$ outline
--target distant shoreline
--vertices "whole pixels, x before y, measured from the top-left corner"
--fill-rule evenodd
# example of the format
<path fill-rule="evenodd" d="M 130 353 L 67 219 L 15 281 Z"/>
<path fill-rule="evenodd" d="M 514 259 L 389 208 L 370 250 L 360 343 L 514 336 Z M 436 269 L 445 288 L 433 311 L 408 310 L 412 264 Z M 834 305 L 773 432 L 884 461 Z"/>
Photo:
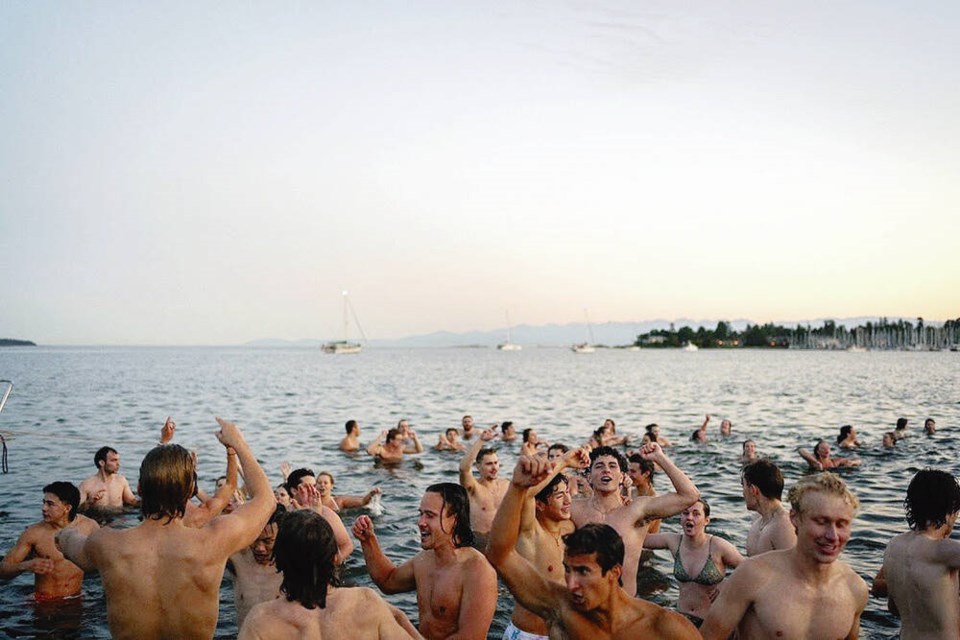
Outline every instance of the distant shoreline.
<path fill-rule="evenodd" d="M 0 347 L 5 347 L 38 346 L 34 342 L 25 340 L 5 339 L 0 339 Z"/>

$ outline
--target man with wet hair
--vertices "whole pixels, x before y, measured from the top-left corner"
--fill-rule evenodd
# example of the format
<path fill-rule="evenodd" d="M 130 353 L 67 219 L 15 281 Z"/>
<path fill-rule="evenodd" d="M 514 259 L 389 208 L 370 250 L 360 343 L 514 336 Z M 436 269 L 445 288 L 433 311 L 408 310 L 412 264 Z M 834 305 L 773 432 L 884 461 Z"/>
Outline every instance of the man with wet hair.
<path fill-rule="evenodd" d="M 576 501 L 571 508 L 572 519 L 578 528 L 590 523 L 606 523 L 613 527 L 621 537 L 626 553 L 623 563 L 623 582 L 626 593 L 632 596 L 636 594 L 638 566 L 643 549 L 643 541 L 652 522 L 678 514 L 698 500 L 699 493 L 695 485 L 665 454 L 658 443 L 650 443 L 641 448 L 639 456 L 660 466 L 673 484 L 675 491 L 651 497 L 639 496 L 629 503 L 625 502 L 621 490 L 628 467 L 627 461 L 619 451 L 605 445 L 590 451 L 589 481 L 594 493 L 590 498 Z"/>
<path fill-rule="evenodd" d="M 859 637 L 860 617 L 867 603 L 868 591 L 865 582 L 839 557 L 849 539 L 858 501 L 838 476 L 825 472 L 804 478 L 791 489 L 788 496 L 791 506 L 790 519 L 797 531 L 797 543 L 792 549 L 771 551 L 746 559 L 730 577 L 711 607 L 700 631 L 705 640 L 726 640 L 736 628 L 740 640 L 791 638 L 812 640 Z"/>
<path fill-rule="evenodd" d="M 509 484 L 507 480 L 498 477 L 500 463 L 496 449 L 484 447 L 498 436 L 496 430 L 492 427 L 483 431 L 478 439 L 474 442 L 461 460 L 459 466 L 459 480 L 469 496 L 470 502 L 470 526 L 475 534 L 480 540 L 480 548 L 484 544 L 496 511 Z M 479 472 L 479 480 L 473 474 L 474 465 Z"/>
<path fill-rule="evenodd" d="M 924 423 L 924 431 L 927 436 L 935 435 L 937 428 L 936 423 L 934 419 L 928 417 Z"/>
<path fill-rule="evenodd" d="M 350 419 L 345 424 L 345 435 L 339 444 L 339 449 L 344 452 L 352 453 L 360 450 L 361 446 L 359 441 L 360 433 L 360 425 L 356 420 Z"/>
<path fill-rule="evenodd" d="M 416 591 L 419 611 L 419 631 L 426 639 L 437 640 L 453 637 L 468 640 L 485 640 L 496 608 L 497 596 L 496 573 L 481 553 L 472 547 L 473 535 L 470 526 L 470 502 L 465 488 L 453 483 L 438 483 L 428 487 L 420 503 L 418 524 L 422 551 L 398 566 L 387 558 L 380 547 L 369 516 L 361 516 L 353 523 L 353 534 L 361 543 L 366 566 L 372 579 L 385 594 Z"/>
<path fill-rule="evenodd" d="M 422 453 L 422 445 L 416 435 L 410 432 L 415 441 L 414 445 L 404 447 L 404 434 L 397 427 L 383 432 L 366 448 L 367 453 L 376 458 L 378 462 L 390 464 L 398 464 L 403 461 L 404 454 Z"/>
<path fill-rule="evenodd" d="M 897 420 L 894 432 L 894 438 L 898 441 L 908 436 L 907 429 L 908 421 L 905 417 L 901 417 Z"/>
<path fill-rule="evenodd" d="M 745 465 L 741 472 L 742 492 L 747 510 L 758 512 L 758 517 L 753 523 L 748 533 L 745 547 L 747 556 L 755 556 L 765 552 L 792 548 L 798 540 L 788 511 L 781 503 L 784 481 L 781 471 L 774 463 L 766 459 L 760 459 Z"/>
<path fill-rule="evenodd" d="M 269 481 L 237 426 L 231 422 L 217 418 L 220 428 L 216 435 L 221 444 L 237 451 L 250 497 L 231 514 L 218 516 L 201 528 L 187 527 L 183 521 L 187 503 L 195 490 L 195 462 L 190 452 L 177 444 L 158 446 L 147 453 L 140 467 L 139 482 L 143 520 L 138 526 L 127 529 L 101 528 L 86 536 L 67 528 L 60 532 L 59 542 L 65 556 L 85 570 L 98 570 L 103 581 L 110 631 L 113 638 L 211 638 L 215 631 L 219 610 L 219 589 L 227 558 L 254 541 L 274 511 L 275 502 Z"/>
<path fill-rule="evenodd" d="M 230 557 L 226 567 L 227 571 L 234 579 L 234 601 L 236 609 L 237 627 L 241 627 L 245 618 L 255 605 L 278 598 L 282 578 L 274 565 L 273 551 L 281 520 L 288 510 L 278 503 L 274 512 L 258 536 L 250 546 L 242 549 Z"/>
<path fill-rule="evenodd" d="M 120 465 L 120 458 L 118 452 L 110 446 L 103 446 L 95 453 L 94 460 L 95 466 L 98 470 L 94 475 L 82 481 L 79 486 L 81 511 L 120 511 L 125 505 L 132 506 L 139 506 L 139 501 L 132 491 L 127 479 L 119 473 Z"/>
<path fill-rule="evenodd" d="M 352 640 L 356 638 L 387 640 L 407 640 L 421 637 L 403 614 L 389 605 L 373 590 L 365 587 L 343 588 L 339 586 L 335 561 L 337 545 L 328 522 L 316 513 L 304 510 L 285 515 L 279 527 L 271 558 L 280 574 L 278 581 L 282 596 L 256 605 L 240 626 L 239 640 L 257 640 L 263 638 L 301 640 Z"/>
<path fill-rule="evenodd" d="M 81 592 L 83 570 L 65 557 L 56 547 L 55 535 L 66 528 L 72 528 L 87 536 L 98 528 L 98 524 L 93 520 L 77 513 L 80 497 L 77 487 L 68 482 L 57 481 L 43 487 L 42 520 L 28 527 L 21 535 L 12 549 L 0 560 L 0 580 L 10 580 L 25 572 L 34 573 L 35 597 L 38 601 L 57 599 L 76 595 Z"/>
<path fill-rule="evenodd" d="M 512 481 L 495 519 L 487 555 L 519 605 L 542 619 L 548 632 L 538 637 L 565 638 L 609 638 L 613 639 L 656 638 L 664 640 L 693 640 L 699 638 L 696 628 L 680 614 L 631 596 L 622 587 L 625 551 L 622 539 L 614 528 L 606 524 L 588 523 L 562 538 L 565 548 L 563 552 L 564 582 L 559 581 L 521 555 L 517 548 L 526 494 L 552 472 L 552 464 L 541 457 L 521 457 L 514 471 Z M 506 640 L 539 636 L 505 636 Z"/>
<path fill-rule="evenodd" d="M 287 488 L 296 509 L 311 509 L 327 520 L 333 531 L 338 544 L 339 552 L 337 558 L 337 564 L 342 563 L 353 553 L 354 545 L 339 515 L 331 508 L 323 504 L 323 498 L 317 485 L 317 475 L 312 469 L 304 468 L 298 468 L 290 473 L 287 478 Z"/>
<path fill-rule="evenodd" d="M 901 639 L 906 640 L 921 638 L 956 638 L 960 624 L 960 600 L 958 596 L 958 571 L 960 567 L 960 541 L 950 539 L 960 508 L 960 487 L 954 477 L 945 471 L 926 469 L 915 474 L 908 487 L 904 507 L 910 530 L 895 537 L 888 543 L 881 572 L 886 576 L 889 604 L 898 611 L 901 619 Z"/>

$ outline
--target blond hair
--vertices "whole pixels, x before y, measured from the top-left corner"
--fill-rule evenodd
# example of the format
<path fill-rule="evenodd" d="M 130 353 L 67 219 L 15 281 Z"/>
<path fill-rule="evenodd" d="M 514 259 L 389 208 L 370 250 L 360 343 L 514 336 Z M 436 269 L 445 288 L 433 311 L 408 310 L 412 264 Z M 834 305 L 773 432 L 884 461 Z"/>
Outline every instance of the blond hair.
<path fill-rule="evenodd" d="M 819 492 L 842 498 L 855 512 L 859 506 L 859 500 L 849 489 L 844 481 L 838 476 L 829 472 L 822 472 L 814 475 L 805 477 L 792 487 L 788 494 L 788 500 L 793 511 L 798 514 L 802 514 L 802 499 L 808 492 Z"/>

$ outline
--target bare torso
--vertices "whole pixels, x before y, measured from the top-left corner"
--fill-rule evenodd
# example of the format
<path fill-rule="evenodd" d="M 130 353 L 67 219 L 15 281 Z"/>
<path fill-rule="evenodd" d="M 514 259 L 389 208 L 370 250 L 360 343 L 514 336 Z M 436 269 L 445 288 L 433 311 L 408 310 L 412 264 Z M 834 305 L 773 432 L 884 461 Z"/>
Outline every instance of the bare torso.
<path fill-rule="evenodd" d="M 770 551 L 789 548 L 796 542 L 796 535 L 787 510 L 781 507 L 767 520 L 761 516 L 754 521 L 748 533 L 745 547 L 747 556 L 755 556 Z"/>
<path fill-rule="evenodd" d="M 560 530 L 557 536 L 546 530 L 538 521 L 529 531 L 521 531 L 516 547 L 517 552 L 529 561 L 550 582 L 564 583 L 563 555 L 564 551 L 562 536 L 573 531 L 574 527 L 572 521 L 564 521 L 560 523 Z M 540 635 L 547 635 L 548 629 L 545 620 L 517 603 L 514 609 L 511 620 L 519 630 Z"/>
<path fill-rule="evenodd" d="M 99 472 L 81 482 L 79 488 L 81 495 L 81 504 L 85 504 L 87 509 L 98 511 L 114 512 L 123 508 L 124 504 L 124 497 L 126 493 L 128 501 L 133 497 L 127 479 L 119 473 L 102 476 Z"/>
<path fill-rule="evenodd" d="M 567 600 L 561 599 L 562 603 L 554 615 L 548 618 L 549 636 L 552 640 L 634 640 L 638 638 L 655 638 L 663 640 L 699 640 L 700 636 L 693 624 L 679 614 L 664 609 L 654 604 L 628 596 L 621 591 L 622 597 L 618 597 L 615 609 L 603 615 L 581 613 L 572 607 Z"/>
<path fill-rule="evenodd" d="M 261 564 L 256 561 L 252 552 L 249 548 L 244 548 L 230 557 L 230 563 L 235 577 L 234 586 L 235 602 L 237 614 L 237 626 L 240 627 L 249 612 L 255 605 L 276 599 L 280 595 L 279 590 L 282 580 L 282 576 L 273 564 L 265 565 Z"/>
<path fill-rule="evenodd" d="M 604 523 L 613 527 L 621 536 L 624 546 L 624 556 L 622 580 L 624 591 L 631 596 L 635 596 L 637 587 L 637 573 L 644 540 L 648 532 L 650 523 L 636 518 L 632 509 L 625 505 L 613 508 L 608 511 L 606 507 L 597 507 L 596 494 L 593 498 L 576 501 L 571 506 L 571 518 L 578 529 L 588 523 Z M 642 496 L 636 498 L 634 502 L 650 499 Z"/>
<path fill-rule="evenodd" d="M 897 536 L 889 543 L 884 558 L 883 570 L 886 575 L 889 598 L 896 604 L 902 621 L 901 638 L 905 640 L 957 638 L 960 631 L 960 600 L 957 596 L 958 590 L 958 569 L 950 567 L 945 558 L 956 556 L 960 543 L 947 539 L 935 539 L 918 532 L 909 532 Z"/>
<path fill-rule="evenodd" d="M 52 570 L 46 573 L 34 572 L 35 596 L 41 599 L 47 599 L 67 597 L 80 594 L 84 573 L 80 567 L 65 558 L 56 545 L 55 536 L 60 529 L 47 522 L 40 522 L 27 528 L 19 541 L 27 546 L 26 555 L 27 559 L 39 558 L 52 560 Z M 78 515 L 63 528 L 75 528 L 84 535 L 88 535 L 99 527 L 96 522 L 82 515 Z"/>
<path fill-rule="evenodd" d="M 469 494 L 471 527 L 475 533 L 485 534 L 489 533 L 496 511 L 503 499 L 509 484 L 508 480 L 501 478 L 496 478 L 491 481 L 478 480 Z"/>
<path fill-rule="evenodd" d="M 464 547 L 457 550 L 455 561 L 442 564 L 437 562 L 437 555 L 429 551 L 420 552 L 413 560 L 414 577 L 416 584 L 420 633 L 427 639 L 442 639 L 458 631 L 461 607 L 470 607 L 473 603 L 463 602 L 464 583 L 468 580 L 475 580 L 478 572 L 496 573 L 482 554 L 474 548 Z"/>

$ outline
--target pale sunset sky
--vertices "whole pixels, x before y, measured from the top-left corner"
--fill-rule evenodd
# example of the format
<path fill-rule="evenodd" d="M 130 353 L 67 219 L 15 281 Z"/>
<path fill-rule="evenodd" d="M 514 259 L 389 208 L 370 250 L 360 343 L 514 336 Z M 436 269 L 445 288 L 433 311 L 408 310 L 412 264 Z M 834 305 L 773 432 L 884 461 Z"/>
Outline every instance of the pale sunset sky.
<path fill-rule="evenodd" d="M 59 2 L 7 0 L 0 7 L 0 334 L 50 344 L 234 345 L 258 338 L 332 338 L 340 334 L 341 290 L 347 290 L 369 338 L 393 338 L 434 331 L 492 330 L 505 326 L 505 310 L 514 324 L 580 323 L 587 308 L 594 323 L 680 318 L 747 319 L 759 322 L 854 316 L 922 316 L 935 322 L 960 315 L 960 109 L 960 4 L 953 2 L 667 2 Z"/>

